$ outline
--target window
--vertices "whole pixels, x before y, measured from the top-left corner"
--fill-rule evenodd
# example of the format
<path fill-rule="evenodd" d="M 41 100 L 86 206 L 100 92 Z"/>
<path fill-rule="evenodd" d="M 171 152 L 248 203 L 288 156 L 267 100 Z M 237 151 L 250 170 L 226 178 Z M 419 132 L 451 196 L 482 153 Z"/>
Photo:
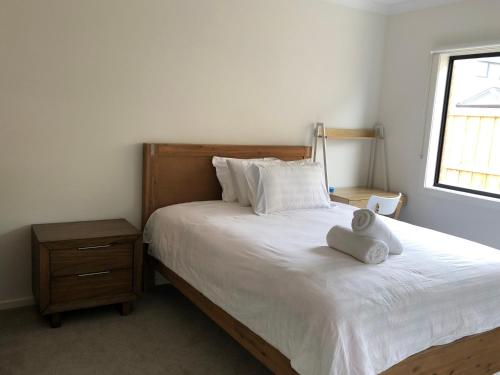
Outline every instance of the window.
<path fill-rule="evenodd" d="M 488 78 L 489 72 L 489 64 L 490 63 L 481 61 L 477 64 L 476 65 L 476 76 L 479 78 Z"/>
<path fill-rule="evenodd" d="M 447 56 L 447 64 L 443 64 L 442 71 L 446 73 L 446 80 L 444 84 L 444 95 L 437 146 L 433 185 L 437 187 L 500 198 L 500 52 L 490 53 Z"/>

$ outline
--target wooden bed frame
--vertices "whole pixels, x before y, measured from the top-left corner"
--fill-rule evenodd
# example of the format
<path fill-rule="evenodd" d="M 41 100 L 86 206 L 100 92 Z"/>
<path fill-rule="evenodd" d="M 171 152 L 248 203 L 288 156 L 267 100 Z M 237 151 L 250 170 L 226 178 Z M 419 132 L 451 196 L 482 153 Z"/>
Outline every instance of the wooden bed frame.
<path fill-rule="evenodd" d="M 221 189 L 211 162 L 212 156 L 218 156 L 242 158 L 275 157 L 285 160 L 296 160 L 310 157 L 311 149 L 306 146 L 259 146 L 213 145 L 157 144 L 145 143 L 143 147 L 143 189 L 142 226 L 157 208 L 184 202 L 221 199 Z M 433 347 L 412 356 L 383 372 L 382 375 L 460 375 L 493 374 L 500 370 L 500 328 L 482 334 L 466 337 L 446 345 Z M 154 276 L 154 271 L 158 271 L 217 324 L 274 373 L 281 375 L 297 374 L 290 365 L 290 360 L 275 348 L 212 302 L 180 277 L 146 252 L 145 257 L 145 280 L 151 282 Z"/>

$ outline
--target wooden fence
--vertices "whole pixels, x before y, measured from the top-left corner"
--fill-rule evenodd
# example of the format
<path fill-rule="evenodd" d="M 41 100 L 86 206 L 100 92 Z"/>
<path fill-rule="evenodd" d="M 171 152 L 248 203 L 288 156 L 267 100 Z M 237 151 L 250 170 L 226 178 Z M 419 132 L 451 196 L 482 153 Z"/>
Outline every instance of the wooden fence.
<path fill-rule="evenodd" d="M 447 121 L 439 182 L 471 189 L 487 191 L 500 194 L 500 117 L 448 115 Z"/>

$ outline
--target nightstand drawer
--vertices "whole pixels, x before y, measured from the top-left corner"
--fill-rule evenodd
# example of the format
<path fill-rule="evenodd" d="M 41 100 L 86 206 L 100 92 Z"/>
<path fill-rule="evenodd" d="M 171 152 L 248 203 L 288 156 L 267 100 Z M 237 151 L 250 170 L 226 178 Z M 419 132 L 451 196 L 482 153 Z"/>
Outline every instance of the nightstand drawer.
<path fill-rule="evenodd" d="M 127 269 L 123 270 L 111 270 L 96 272 L 83 273 L 76 275 L 58 277 L 54 277 L 51 282 L 51 295 L 50 299 L 52 304 L 64 303 L 78 300 L 82 300 L 116 295 L 122 293 L 131 293 L 133 289 L 133 274 L 132 269 Z"/>
<path fill-rule="evenodd" d="M 79 274 L 104 271 L 115 269 L 120 269 L 131 268 L 133 263 L 133 243 L 121 243 L 119 244 L 114 244 L 98 246 L 84 246 L 77 248 L 53 250 L 50 251 L 50 271 L 53 276 L 75 275 Z"/>

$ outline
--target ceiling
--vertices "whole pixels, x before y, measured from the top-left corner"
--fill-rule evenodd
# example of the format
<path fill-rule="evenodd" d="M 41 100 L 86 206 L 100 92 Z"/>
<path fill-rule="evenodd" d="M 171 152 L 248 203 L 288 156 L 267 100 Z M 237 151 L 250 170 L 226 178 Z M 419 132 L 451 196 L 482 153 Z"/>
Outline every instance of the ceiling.
<path fill-rule="evenodd" d="M 329 0 L 349 7 L 385 14 L 389 15 L 392 14 L 397 14 L 411 11 L 459 2 L 465 0 Z"/>

